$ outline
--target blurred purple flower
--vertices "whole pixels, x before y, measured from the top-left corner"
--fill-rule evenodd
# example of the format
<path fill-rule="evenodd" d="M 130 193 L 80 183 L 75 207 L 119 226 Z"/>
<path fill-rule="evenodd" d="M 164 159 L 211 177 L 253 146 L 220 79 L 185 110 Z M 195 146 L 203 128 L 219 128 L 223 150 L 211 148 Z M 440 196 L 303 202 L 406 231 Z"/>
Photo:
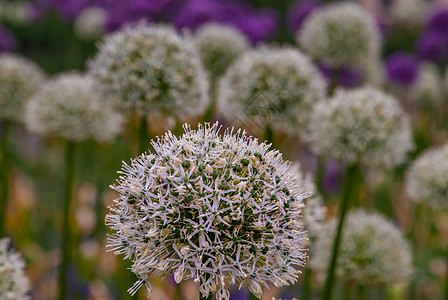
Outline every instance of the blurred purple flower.
<path fill-rule="evenodd" d="M 303 1 L 296 1 L 289 7 L 287 15 L 287 22 L 288 28 L 291 33 L 296 33 L 301 27 L 304 21 L 308 15 L 314 11 L 322 6 L 322 2 L 315 0 L 305 0 Z"/>
<path fill-rule="evenodd" d="M 114 5 L 107 5 L 112 0 L 97 0 L 97 5 L 101 6 L 108 10 L 108 15 L 106 23 L 106 31 L 115 31 L 126 23 L 133 23 L 141 20 L 145 20 L 148 22 L 156 21 L 162 19 L 162 15 L 166 14 L 166 9 L 173 0 L 132 0 L 119 3 L 115 2 Z"/>
<path fill-rule="evenodd" d="M 17 40 L 11 32 L 2 26 L 0 24 L 0 52 L 14 51 L 17 50 L 18 46 Z"/>
<path fill-rule="evenodd" d="M 444 6 L 442 7 L 437 7 L 429 16 L 427 20 L 426 26 L 427 30 L 440 32 L 441 33 L 446 35 L 448 32 L 448 6 Z"/>
<path fill-rule="evenodd" d="M 253 44 L 255 44 L 260 41 L 264 41 L 269 39 L 275 36 L 278 30 L 279 25 L 280 17 L 277 11 L 270 9 L 260 9 L 232 21 L 232 24 L 246 34 L 246 35 Z"/>
<path fill-rule="evenodd" d="M 189 0 L 172 20 L 173 23 L 179 28 L 187 27 L 194 31 L 203 24 L 210 22 L 222 23 L 232 25 L 247 35 L 253 44 L 254 43 L 271 38 L 276 34 L 279 22 L 279 16 L 277 11 L 269 9 L 262 9 L 254 10 L 247 5 L 236 1 L 208 0 Z"/>
<path fill-rule="evenodd" d="M 121 10 L 119 8 L 111 11 L 109 11 L 105 24 L 105 30 L 109 32 L 114 31 L 118 29 L 123 25 L 128 22 L 129 22 L 129 19 L 127 15 L 123 14 Z"/>
<path fill-rule="evenodd" d="M 338 72 L 338 85 L 345 87 L 355 87 L 359 85 L 363 82 L 364 78 L 364 74 L 360 69 L 352 67 L 344 67 L 339 70 L 333 69 L 321 63 L 318 66 L 321 73 L 327 80 L 331 80 L 332 74 L 334 72 Z"/>
<path fill-rule="evenodd" d="M 388 24 L 386 20 L 382 17 L 377 16 L 376 19 L 376 27 L 378 32 L 379 32 L 382 37 L 384 37 L 387 35 L 388 31 Z"/>
<path fill-rule="evenodd" d="M 447 32 L 443 33 L 443 34 L 437 31 L 427 31 L 422 34 L 416 43 L 416 47 L 417 51 L 421 58 L 429 60 L 436 62 L 444 61 L 447 57 L 448 51 L 448 43 Z"/>
<path fill-rule="evenodd" d="M 182 9 L 178 15 L 174 18 L 173 22 L 178 28 L 182 28 L 187 27 L 194 31 L 199 27 L 205 23 L 214 21 L 215 22 L 222 22 L 226 21 L 225 11 L 225 7 L 220 1 L 206 0 L 190 0 Z"/>
<path fill-rule="evenodd" d="M 253 43 L 271 38 L 276 34 L 279 23 L 279 16 L 277 11 L 269 9 L 253 9 L 249 4 L 234 0 L 128 0 L 124 1 L 112 0 L 35 0 L 32 7 L 31 13 L 34 19 L 38 19 L 47 11 L 53 9 L 66 20 L 71 21 L 86 7 L 91 6 L 103 7 L 107 12 L 107 20 L 105 26 L 107 31 L 115 31 L 126 23 L 133 23 L 142 19 L 151 22 L 163 21 L 172 23 L 179 28 L 188 28 L 193 31 L 205 23 L 210 22 L 224 23 L 235 27 L 246 34 Z"/>
<path fill-rule="evenodd" d="M 82 10 L 84 8 L 91 5 L 92 0 L 39 0 L 35 0 L 31 5 L 30 13 L 32 19 L 37 20 L 41 18 L 46 12 L 50 10 L 54 10 L 61 18 L 67 21 L 73 21 L 76 17 Z"/>
<path fill-rule="evenodd" d="M 344 165 L 333 160 L 329 159 L 326 163 L 326 167 L 324 176 L 323 181 L 323 189 L 326 194 L 329 194 L 337 192 L 341 189 L 342 182 L 341 178 L 343 178 Z"/>
<path fill-rule="evenodd" d="M 249 294 L 243 289 L 239 290 L 239 289 L 232 293 L 231 299 L 234 300 L 249 300 Z"/>
<path fill-rule="evenodd" d="M 413 84 L 416 80 L 418 75 L 419 69 L 419 60 L 412 54 L 404 52 L 397 52 L 388 56 L 385 60 L 385 64 L 386 74 L 389 81 L 393 83 L 399 84 L 405 86 L 409 86 Z"/>

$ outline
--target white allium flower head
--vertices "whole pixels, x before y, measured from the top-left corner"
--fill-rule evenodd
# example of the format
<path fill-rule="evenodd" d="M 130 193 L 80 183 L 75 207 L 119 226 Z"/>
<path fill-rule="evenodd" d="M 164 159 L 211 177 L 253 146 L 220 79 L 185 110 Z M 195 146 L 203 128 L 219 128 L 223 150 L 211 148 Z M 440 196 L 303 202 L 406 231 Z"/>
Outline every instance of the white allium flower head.
<path fill-rule="evenodd" d="M 31 12 L 33 8 L 32 4 L 26 1 L 0 1 L 0 19 L 4 25 L 4 23 L 9 23 L 21 25 L 25 24 L 32 21 L 32 16 Z"/>
<path fill-rule="evenodd" d="M 208 79 L 204 70 L 198 54 L 190 36 L 181 37 L 174 28 L 168 25 L 149 25 L 142 22 L 137 25 L 127 27 L 117 32 L 107 35 L 99 47 L 99 53 L 89 64 L 90 73 L 97 82 L 97 88 L 118 107 L 124 110 L 140 114 L 158 111 L 183 119 L 200 114 L 204 111 L 208 103 Z"/>
<path fill-rule="evenodd" d="M 365 85 L 367 85 L 373 87 L 381 87 L 384 85 L 385 79 L 383 67 L 383 61 L 382 63 L 381 57 L 374 57 L 370 59 L 366 63 L 362 68 L 365 74 Z"/>
<path fill-rule="evenodd" d="M 324 225 L 327 210 L 325 205 L 323 204 L 321 196 L 317 193 L 317 189 L 312 175 L 311 173 L 305 174 L 301 171 L 300 163 L 296 162 L 292 165 L 296 170 L 299 179 L 298 184 L 301 188 L 302 186 L 305 191 L 312 193 L 312 196 L 305 199 L 305 207 L 303 213 L 303 221 L 304 225 L 307 230 L 309 237 L 313 239 L 317 237 L 320 233 Z"/>
<path fill-rule="evenodd" d="M 223 75 L 229 66 L 246 51 L 249 49 L 249 41 L 243 34 L 236 29 L 226 25 L 211 23 L 207 23 L 198 29 L 195 35 L 195 44 L 198 50 L 205 69 L 208 71 L 211 78 L 215 79 Z"/>
<path fill-rule="evenodd" d="M 0 55 L 0 119 L 4 119 L 16 121 L 23 121 L 24 115 L 24 105 L 33 94 L 37 91 L 44 80 L 44 73 L 35 63 L 23 57 L 13 54 L 5 53 Z"/>
<path fill-rule="evenodd" d="M 130 165 L 124 164 L 117 184 L 111 187 L 120 194 L 106 217 L 106 223 L 114 232 L 109 238 L 108 246 L 117 254 L 122 254 L 133 261 L 132 270 L 140 279 L 128 292 L 133 293 L 145 283 L 150 289 L 149 276 L 154 272 L 158 277 L 167 278 L 173 274 L 176 282 L 192 278 L 200 284 L 200 291 L 203 297 L 216 292 L 217 299 L 229 299 L 230 295 L 224 284 L 231 283 L 246 287 L 258 297 L 262 297 L 262 287 L 269 282 L 276 286 L 283 286 L 296 281 L 299 274 L 298 266 L 303 266 L 306 256 L 303 247 L 306 237 L 302 224 L 303 199 L 309 195 L 298 184 L 298 175 L 289 162 L 284 162 L 278 150 L 269 150 L 270 145 L 263 143 L 259 144 L 257 139 L 246 137 L 244 131 L 227 131 L 221 136 L 217 123 L 201 125 L 193 131 L 188 124 L 184 125 L 185 134 L 178 138 L 170 132 L 152 143 L 154 153 L 149 152 L 133 160 Z"/>
<path fill-rule="evenodd" d="M 347 66 L 362 65 L 371 58 L 379 55 L 381 43 L 381 39 L 373 18 L 371 14 L 359 5 L 354 3 L 339 3 L 328 5 L 324 8 L 310 15 L 305 21 L 302 29 L 297 33 L 296 40 L 301 47 L 314 58 L 334 67 Z"/>
<path fill-rule="evenodd" d="M 304 135 L 310 112 L 315 103 L 324 100 L 326 85 L 319 72 L 307 56 L 295 49 L 286 47 L 282 48 L 264 46 L 257 49 L 249 51 L 239 58 L 227 71 L 220 83 L 218 94 L 218 108 L 228 120 L 236 120 L 240 123 L 246 125 L 252 123 L 264 126 L 270 125 L 275 130 L 280 130 L 292 134 L 298 134 Z"/>
<path fill-rule="evenodd" d="M 424 26 L 425 21 L 428 14 L 429 8 L 430 6 L 428 2 L 423 0 L 406 0 L 402 1 L 393 1 L 390 10 L 390 20 L 393 25 L 401 27 L 418 29 Z"/>
<path fill-rule="evenodd" d="M 443 81 L 441 76 L 436 66 L 429 63 L 425 63 L 419 72 L 418 78 L 416 82 L 412 87 L 410 91 L 410 96 L 411 100 L 415 102 L 420 104 L 433 105 L 438 105 L 442 103 L 444 99 L 444 94 Z"/>
<path fill-rule="evenodd" d="M 309 141 L 312 149 L 316 154 L 334 158 L 338 160 L 350 163 L 359 163 L 369 166 L 384 166 L 388 167 L 400 164 L 406 159 L 406 155 L 413 147 L 412 134 L 408 117 L 401 108 L 395 99 L 379 90 L 367 87 L 351 90 L 338 90 L 334 96 L 327 102 L 318 103 L 315 107 L 310 119 L 309 130 Z"/>
<path fill-rule="evenodd" d="M 80 38 L 84 40 L 93 40 L 100 37 L 104 33 L 105 29 L 105 23 L 107 19 L 107 12 L 104 8 L 96 6 L 90 6 L 85 8 L 79 13 L 74 22 L 74 28 L 76 35 Z"/>
<path fill-rule="evenodd" d="M 445 146 L 430 149 L 418 157 L 411 165 L 407 173 L 406 180 L 406 191 L 410 198 L 415 202 L 424 202 L 436 209 L 448 209 L 448 144 L 444 145 Z"/>
<path fill-rule="evenodd" d="M 14 251 L 9 249 L 10 240 L 8 238 L 0 239 L 0 299 L 5 300 L 26 300 L 31 298 L 26 295 L 29 290 L 29 282 L 24 273 L 25 264 L 20 254 Z"/>
<path fill-rule="evenodd" d="M 90 77 L 84 75 L 73 73 L 66 73 L 58 76 L 47 82 L 28 102 L 26 108 L 26 125 L 30 131 L 45 136 L 50 136 L 61 137 L 70 140 L 78 141 L 91 138 L 101 141 L 106 141 L 110 140 L 120 132 L 123 119 L 120 113 L 115 112 L 111 105 L 95 92 L 95 84 Z"/>
<path fill-rule="evenodd" d="M 366 212 L 362 210 L 355 210 L 348 213 L 344 227 L 336 267 L 336 278 L 343 282 L 371 287 L 409 281 L 413 272 L 411 248 L 405 240 L 399 228 L 379 214 Z M 312 248 L 310 267 L 317 273 L 318 281 L 323 282 L 325 278 L 329 263 L 338 220 L 334 219 L 328 223 Z"/>

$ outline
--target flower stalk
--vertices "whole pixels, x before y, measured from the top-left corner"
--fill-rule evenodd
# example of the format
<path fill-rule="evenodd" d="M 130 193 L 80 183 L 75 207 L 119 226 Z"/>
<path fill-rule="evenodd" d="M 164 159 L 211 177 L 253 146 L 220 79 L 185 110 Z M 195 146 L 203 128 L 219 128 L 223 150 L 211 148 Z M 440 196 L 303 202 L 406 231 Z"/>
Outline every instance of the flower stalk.
<path fill-rule="evenodd" d="M 139 154 L 143 153 L 147 150 L 148 150 L 149 143 L 148 126 L 147 120 L 146 116 L 142 116 L 140 120 L 139 129 L 138 151 Z"/>
<path fill-rule="evenodd" d="M 350 165 L 347 169 L 344 181 L 343 191 L 341 197 L 341 207 L 340 216 L 333 246 L 330 263 L 328 270 L 326 279 L 324 287 L 323 300 L 330 300 L 332 296 L 334 281 L 336 265 L 342 234 L 342 232 L 346 215 L 349 210 L 350 206 L 352 183 L 354 179 L 354 175 L 356 174 L 357 165 Z"/>

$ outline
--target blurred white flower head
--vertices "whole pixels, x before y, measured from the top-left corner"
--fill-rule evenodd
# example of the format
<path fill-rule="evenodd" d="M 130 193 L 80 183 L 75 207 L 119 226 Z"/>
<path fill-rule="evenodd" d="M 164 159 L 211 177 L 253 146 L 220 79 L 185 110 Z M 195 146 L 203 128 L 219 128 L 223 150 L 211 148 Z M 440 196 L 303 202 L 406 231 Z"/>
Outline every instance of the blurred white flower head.
<path fill-rule="evenodd" d="M 379 55 L 381 44 L 381 38 L 372 15 L 358 4 L 345 2 L 328 5 L 324 8 L 316 11 L 305 20 L 303 27 L 297 34 L 296 39 L 299 45 L 314 58 L 327 64 L 334 67 L 362 65 L 370 59 Z"/>
<path fill-rule="evenodd" d="M 253 123 L 259 127 L 271 126 L 275 130 L 280 130 L 292 135 L 304 135 L 310 112 L 315 103 L 324 100 L 326 85 L 319 72 L 307 56 L 292 48 L 278 48 L 265 46 L 247 52 L 236 61 L 227 71 L 220 83 L 218 94 L 218 109 L 227 119 L 231 121 L 237 118 L 237 125 L 247 125 Z"/>
<path fill-rule="evenodd" d="M 323 102 L 316 105 L 309 124 L 309 141 L 312 149 L 316 154 L 325 156 L 353 164 L 360 163 L 369 166 L 393 166 L 405 162 L 407 152 L 413 149 L 413 142 L 409 119 L 396 100 L 382 91 L 367 87 L 348 91 L 340 90 L 327 102 Z"/>
<path fill-rule="evenodd" d="M 423 27 L 429 11 L 430 5 L 427 1 L 421 0 L 400 0 L 398 1 L 393 1 L 390 10 L 390 21 L 392 25 L 403 28 L 412 29 L 420 29 Z"/>
<path fill-rule="evenodd" d="M 0 4 L 0 19 L 1 23 L 10 23 L 22 25 L 32 21 L 32 5 L 27 1 L 2 1 Z"/>
<path fill-rule="evenodd" d="M 43 71 L 33 62 L 23 57 L 14 54 L 4 53 L 0 55 L 0 119 L 4 119 L 16 121 L 23 121 L 24 117 L 24 108 L 25 104 L 34 93 L 39 89 L 45 78 Z"/>
<path fill-rule="evenodd" d="M 356 210 L 348 213 L 344 226 L 336 268 L 336 276 L 338 280 L 346 283 L 372 287 L 409 281 L 413 272 L 411 247 L 404 239 L 400 229 L 380 215 L 375 213 L 368 213 L 362 210 Z M 338 220 L 334 219 L 326 225 L 326 230 L 321 233 L 312 248 L 310 266 L 317 275 L 320 282 L 324 282 L 329 262 Z"/>
<path fill-rule="evenodd" d="M 138 114 L 146 114 L 150 112 L 158 111 L 182 119 L 201 114 L 208 105 L 208 79 L 204 70 L 197 51 L 190 36 L 183 37 L 179 35 L 173 27 L 166 25 L 149 25 L 143 22 L 136 25 L 127 27 L 117 32 L 105 36 L 99 47 L 99 52 L 89 64 L 90 73 L 93 78 L 99 91 L 116 106 L 123 110 Z"/>
<path fill-rule="evenodd" d="M 115 137 L 121 131 L 123 118 L 120 114 L 114 111 L 110 104 L 102 98 L 99 94 L 95 92 L 95 86 L 90 77 L 84 75 L 73 73 L 69 73 L 60 75 L 49 81 L 28 101 L 26 108 L 26 123 L 27 127 L 30 131 L 44 136 L 55 137 L 61 137 L 65 139 L 77 141 L 92 138 L 99 141 L 108 141 Z"/>
<path fill-rule="evenodd" d="M 29 290 L 29 281 L 24 275 L 25 264 L 20 254 L 9 248 L 10 241 L 8 238 L 0 239 L 0 299 L 5 300 L 27 300 L 31 298 L 27 294 Z"/>
<path fill-rule="evenodd" d="M 303 247 L 306 237 L 302 224 L 303 199 L 310 195 L 298 185 L 298 175 L 288 162 L 283 161 L 281 154 L 276 150 L 269 150 L 270 146 L 264 143 L 259 144 L 257 139 L 246 137 L 244 131 L 226 131 L 222 136 L 219 132 L 219 125 L 199 124 L 197 131 L 184 124 L 185 133 L 180 137 L 175 137 L 170 131 L 153 143 L 154 153 L 148 153 L 132 160 L 130 165 L 124 164 L 117 184 L 111 187 L 120 194 L 106 217 L 106 225 L 112 229 L 108 245 L 117 255 L 122 254 L 133 261 L 132 270 L 140 279 L 128 292 L 134 293 L 145 283 L 150 289 L 149 276 L 154 272 L 158 277 L 167 278 L 173 274 L 176 282 L 189 279 L 199 282 L 201 295 L 205 296 L 216 292 L 217 298 L 228 300 L 230 295 L 225 285 L 230 283 L 246 287 L 258 297 L 262 297 L 262 287 L 270 283 L 278 287 L 295 282 L 306 257 Z"/>
<path fill-rule="evenodd" d="M 410 90 L 410 97 L 412 101 L 418 104 L 423 105 L 438 106 L 443 102 L 444 98 L 445 89 L 444 88 L 442 76 L 439 73 L 436 66 L 429 63 L 425 63 L 421 68 L 416 82 Z"/>
<path fill-rule="evenodd" d="M 223 75 L 231 64 L 246 51 L 248 50 L 250 46 L 247 38 L 240 32 L 236 29 L 222 24 L 208 23 L 199 28 L 195 35 L 195 43 L 204 66 L 209 73 L 210 77 L 215 80 Z"/>
<path fill-rule="evenodd" d="M 90 6 L 83 9 L 77 16 L 74 22 L 74 29 L 76 34 L 80 39 L 87 40 L 93 40 L 100 37 L 104 34 L 105 28 L 105 23 L 107 19 L 107 12 L 104 8 L 95 6 Z"/>
<path fill-rule="evenodd" d="M 443 145 L 445 146 L 430 149 L 421 155 L 413 162 L 408 170 L 406 178 L 406 191 L 408 195 L 414 202 L 421 203 L 425 203 L 436 209 L 448 209 L 448 145 Z"/>

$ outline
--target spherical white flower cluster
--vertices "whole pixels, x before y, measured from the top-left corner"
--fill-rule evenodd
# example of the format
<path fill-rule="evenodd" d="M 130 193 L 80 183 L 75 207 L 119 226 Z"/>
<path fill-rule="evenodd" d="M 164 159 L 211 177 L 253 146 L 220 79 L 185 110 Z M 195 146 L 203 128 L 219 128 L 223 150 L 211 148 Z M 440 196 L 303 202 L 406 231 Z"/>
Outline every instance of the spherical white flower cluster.
<path fill-rule="evenodd" d="M 444 99 L 444 94 L 443 81 L 436 66 L 432 64 L 426 63 L 420 70 L 417 81 L 410 90 L 410 96 L 411 100 L 419 104 L 436 106 L 442 103 Z"/>
<path fill-rule="evenodd" d="M 69 73 L 60 75 L 46 83 L 39 92 L 28 101 L 26 108 L 26 125 L 30 131 L 46 136 L 54 136 L 76 141 L 92 138 L 101 141 L 106 141 L 110 140 L 121 131 L 122 120 L 122 116 L 113 110 L 110 104 L 103 100 L 99 94 L 95 92 L 95 84 L 89 77 L 74 73 Z"/>
<path fill-rule="evenodd" d="M 76 35 L 80 38 L 84 40 L 93 40 L 100 37 L 104 33 L 105 29 L 105 25 L 107 18 L 107 12 L 104 8 L 95 6 L 90 6 L 85 8 L 79 13 L 74 22 L 74 28 Z"/>
<path fill-rule="evenodd" d="M 182 37 L 171 27 L 167 25 L 149 25 L 145 23 L 140 23 L 133 27 L 127 27 L 120 31 L 106 36 L 99 48 L 99 52 L 89 65 L 90 73 L 97 82 L 97 88 L 119 108 L 138 114 L 145 114 L 150 112 L 159 111 L 182 119 L 202 113 L 208 105 L 208 80 L 197 52 L 190 37 Z"/>
<path fill-rule="evenodd" d="M 360 65 L 362 65 L 370 59 L 379 55 L 381 41 L 379 33 L 375 26 L 375 22 L 371 14 L 359 5 L 352 3 L 340 3 L 330 5 L 310 15 L 305 21 L 303 27 L 297 34 L 296 39 L 299 45 L 314 58 L 334 67 Z"/>
<path fill-rule="evenodd" d="M 406 192 L 413 201 L 426 203 L 436 209 L 444 209 L 448 208 L 448 144 L 441 147 L 435 148 L 428 150 L 416 159 L 409 168 L 406 179 Z"/>
<path fill-rule="evenodd" d="M 0 55 L 0 119 L 4 119 L 16 121 L 22 121 L 24 113 L 23 110 L 26 102 L 38 89 L 44 80 L 44 73 L 35 63 L 23 57 L 13 54 L 5 53 Z"/>
<path fill-rule="evenodd" d="M 24 273 L 25 264 L 20 254 L 8 249 L 10 242 L 8 238 L 0 239 L 0 299 L 5 300 L 26 300 L 31 298 L 26 295 L 29 290 L 29 282 Z"/>
<path fill-rule="evenodd" d="M 390 21 L 394 26 L 407 28 L 412 29 L 421 29 L 424 25 L 425 21 L 427 17 L 430 5 L 427 1 L 421 0 L 408 0 L 404 1 L 393 1 L 390 10 Z"/>
<path fill-rule="evenodd" d="M 360 210 L 349 212 L 344 226 L 336 268 L 336 276 L 340 281 L 369 287 L 408 281 L 413 273 L 411 249 L 404 239 L 400 230 L 392 223 L 380 215 Z M 312 249 L 310 266 L 316 273 L 321 283 L 325 278 L 329 262 L 338 220 L 333 220 L 326 225 L 326 230 L 322 231 Z"/>
<path fill-rule="evenodd" d="M 211 23 L 203 26 L 195 33 L 195 43 L 204 66 L 209 73 L 210 77 L 215 80 L 223 75 L 231 64 L 249 48 L 249 41 L 244 35 L 237 30 L 229 26 Z"/>
<path fill-rule="evenodd" d="M 218 93 L 218 108 L 227 119 L 236 121 L 247 126 L 252 123 L 260 127 L 270 126 L 275 130 L 280 130 L 292 134 L 304 134 L 309 115 L 312 107 L 315 103 L 325 99 L 325 83 L 318 71 L 307 57 L 296 49 L 290 48 L 261 47 L 247 52 L 232 65 L 221 80 Z"/>
<path fill-rule="evenodd" d="M 300 165 L 298 162 L 293 164 L 294 168 L 295 168 L 299 178 L 298 185 L 304 188 L 307 192 L 311 192 L 312 196 L 305 199 L 305 207 L 303 213 L 303 222 L 306 229 L 310 238 L 316 238 L 321 231 L 324 225 L 327 210 L 325 205 L 323 204 L 321 196 L 317 193 L 317 189 L 313 178 L 311 174 L 303 174 L 300 167 Z"/>
<path fill-rule="evenodd" d="M 409 120 L 395 99 L 381 91 L 367 87 L 348 91 L 340 90 L 327 102 L 317 104 L 311 116 L 309 128 L 309 139 L 312 149 L 316 154 L 330 157 L 353 164 L 360 163 L 370 166 L 392 166 L 402 163 L 406 157 L 406 153 L 413 148 L 412 135 Z"/>
<path fill-rule="evenodd" d="M 283 161 L 281 154 L 276 150 L 269 150 L 270 146 L 264 143 L 259 144 L 257 139 L 246 137 L 244 131 L 226 131 L 221 137 L 217 123 L 200 125 L 197 130 L 191 130 L 188 125 L 184 125 L 185 133 L 179 138 L 169 132 L 159 140 L 151 142 L 155 153 L 144 154 L 123 166 L 120 179 L 113 187 L 120 195 L 106 217 L 106 224 L 115 232 L 110 236 L 108 245 L 117 255 L 122 254 L 133 261 L 132 270 L 140 279 L 129 291 L 133 294 L 144 282 L 149 286 L 148 278 L 153 272 L 164 279 L 174 274 L 176 283 L 190 278 L 200 283 L 200 293 L 204 296 L 217 292 L 217 299 L 229 299 L 230 294 L 224 285 L 228 282 L 246 287 L 259 299 L 262 295 L 262 286 L 270 282 L 276 286 L 282 286 L 296 281 L 299 273 L 298 266 L 303 266 L 306 255 L 303 248 L 306 236 L 302 228 L 302 217 L 303 199 L 309 195 L 298 184 L 298 175 L 288 162 Z"/>

